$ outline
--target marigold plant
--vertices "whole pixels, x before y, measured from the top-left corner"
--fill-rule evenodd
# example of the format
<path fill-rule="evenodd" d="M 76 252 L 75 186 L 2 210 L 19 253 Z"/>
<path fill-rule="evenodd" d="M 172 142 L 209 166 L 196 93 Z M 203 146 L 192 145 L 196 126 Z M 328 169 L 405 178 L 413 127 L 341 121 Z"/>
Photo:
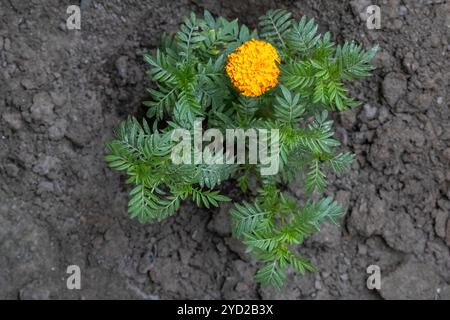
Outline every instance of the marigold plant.
<path fill-rule="evenodd" d="M 302 274 L 315 269 L 307 258 L 299 254 L 297 246 L 319 228 L 321 222 L 327 219 L 335 223 L 343 213 L 342 208 L 330 198 L 321 196 L 326 186 L 326 171 L 340 173 L 350 167 L 354 156 L 347 152 L 337 152 L 340 143 L 333 138 L 332 121 L 328 119 L 328 111 L 342 111 L 358 106 L 358 102 L 347 93 L 346 82 L 368 76 L 373 69 L 369 62 L 377 51 L 376 47 L 367 51 L 352 41 L 336 46 L 329 33 L 318 34 L 315 22 L 302 17 L 298 22 L 285 10 L 272 10 L 260 18 L 259 31 L 238 24 L 237 20 L 229 21 L 221 17 L 215 19 L 207 10 L 201 19 L 192 14 L 182 24 L 175 34 L 163 35 L 160 48 L 152 55 L 143 56 L 150 66 L 148 74 L 155 84 L 149 89 L 150 99 L 144 103 L 148 110 L 146 119 L 139 121 L 131 117 L 123 122 L 116 131 L 116 139 L 108 144 L 109 153 L 105 158 L 112 168 L 125 171 L 128 177 L 127 183 L 133 186 L 130 192 L 129 215 L 143 223 L 163 220 L 174 214 L 183 200 L 191 199 L 199 206 L 210 208 L 219 206 L 221 202 L 231 201 L 218 187 L 224 180 L 232 180 L 242 191 L 243 202 L 235 203 L 230 212 L 233 232 L 262 262 L 255 276 L 258 282 L 281 287 L 286 277 L 286 269 L 290 266 Z M 277 129 L 279 133 L 279 146 L 274 149 L 274 140 L 268 139 L 268 148 L 276 151 L 279 158 L 277 175 L 261 175 L 262 163 L 209 163 L 193 160 L 188 163 L 174 163 L 172 153 L 176 143 L 172 135 L 176 128 L 193 132 L 199 120 L 206 128 L 214 128 L 223 133 L 229 128 L 255 129 L 259 131 Z M 305 191 L 299 200 L 282 187 L 294 181 Z"/>

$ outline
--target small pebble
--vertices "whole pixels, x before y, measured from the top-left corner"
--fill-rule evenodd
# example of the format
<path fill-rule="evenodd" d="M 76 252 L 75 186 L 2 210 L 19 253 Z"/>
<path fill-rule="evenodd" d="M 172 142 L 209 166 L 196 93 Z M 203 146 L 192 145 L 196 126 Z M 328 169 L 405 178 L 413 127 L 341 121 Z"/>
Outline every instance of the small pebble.
<path fill-rule="evenodd" d="M 366 103 L 363 108 L 365 117 L 369 120 L 374 119 L 376 117 L 377 113 L 377 107 L 373 106 L 373 108 L 370 104 Z"/>

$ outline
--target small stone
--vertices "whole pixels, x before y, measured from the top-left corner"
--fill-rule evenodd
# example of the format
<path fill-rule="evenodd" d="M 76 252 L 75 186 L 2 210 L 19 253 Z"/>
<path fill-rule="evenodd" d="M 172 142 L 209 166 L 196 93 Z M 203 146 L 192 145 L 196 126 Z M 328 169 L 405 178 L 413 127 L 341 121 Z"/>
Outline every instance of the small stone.
<path fill-rule="evenodd" d="M 128 57 L 126 56 L 122 56 L 118 58 L 115 63 L 116 69 L 120 77 L 124 79 L 127 77 L 128 71 Z"/>
<path fill-rule="evenodd" d="M 47 192 L 51 192 L 50 193 L 54 191 L 54 186 L 52 182 L 48 181 L 43 181 L 39 183 L 37 190 L 37 194 L 40 195 Z"/>
<path fill-rule="evenodd" d="M 445 161 L 449 162 L 450 164 L 450 148 L 447 148 L 443 153 Z"/>
<path fill-rule="evenodd" d="M 315 289 L 317 290 L 321 290 L 323 287 L 320 280 L 318 279 L 316 279 L 314 285 Z"/>
<path fill-rule="evenodd" d="M 405 16 L 408 12 L 408 10 L 406 6 L 402 5 L 401 5 L 398 10 L 398 14 L 401 16 Z"/>
<path fill-rule="evenodd" d="M 55 91 L 51 91 L 53 92 L 50 92 L 50 95 L 54 104 L 57 106 L 61 107 L 62 106 L 66 103 L 67 99 L 66 95 L 64 93 Z"/>
<path fill-rule="evenodd" d="M 40 92 L 33 97 L 33 104 L 30 109 L 31 116 L 35 121 L 40 122 L 44 122 L 50 125 L 54 121 L 55 115 L 53 111 L 54 105 L 50 96 L 47 92 Z"/>
<path fill-rule="evenodd" d="M 56 170 L 59 165 L 60 161 L 58 158 L 46 155 L 44 155 L 39 159 L 37 164 L 33 167 L 33 172 L 34 172 L 40 175 L 48 175 L 50 172 Z"/>
<path fill-rule="evenodd" d="M 377 107 L 373 106 L 369 105 L 371 104 L 366 103 L 363 107 L 363 109 L 364 115 L 366 119 L 371 120 L 375 118 L 377 114 Z"/>
<path fill-rule="evenodd" d="M 382 68 L 386 71 L 387 71 L 391 70 L 395 61 L 395 60 L 388 51 L 384 50 L 380 50 L 375 56 L 373 61 L 374 65 L 378 68 Z M 377 33 L 372 33 L 375 34 Z"/>
<path fill-rule="evenodd" d="M 348 281 L 349 279 L 349 275 L 345 273 L 346 274 L 341 274 L 340 277 L 342 281 Z"/>
<path fill-rule="evenodd" d="M 216 246 L 217 250 L 222 253 L 225 253 L 227 250 L 226 246 L 222 243 L 224 242 L 219 242 Z"/>
<path fill-rule="evenodd" d="M 450 218 L 447 222 L 446 234 L 446 238 L 445 238 L 447 246 L 449 246 L 450 248 Z"/>
<path fill-rule="evenodd" d="M 438 288 L 440 289 L 438 293 L 439 299 L 442 300 L 446 300 L 446 301 L 450 300 L 450 286 L 446 285 L 445 284 L 442 288 Z"/>
<path fill-rule="evenodd" d="M 23 123 L 21 114 L 17 112 L 12 112 L 14 113 L 6 113 L 2 115 L 3 120 L 7 123 L 10 128 L 17 131 L 21 129 L 23 127 Z"/>
<path fill-rule="evenodd" d="M 197 242 L 201 242 L 201 241 L 203 238 L 203 232 L 199 232 L 198 230 L 194 230 L 191 236 L 191 238 Z"/>
<path fill-rule="evenodd" d="M 27 78 L 21 81 L 22 86 L 27 90 L 36 89 L 37 87 L 36 83 L 32 80 Z"/>
<path fill-rule="evenodd" d="M 4 49 L 5 51 L 9 51 L 11 48 L 11 42 L 9 38 L 5 38 L 4 41 Z"/>
<path fill-rule="evenodd" d="M 358 244 L 358 254 L 363 256 L 367 254 L 368 250 L 366 245 L 362 244 Z"/>
<path fill-rule="evenodd" d="M 385 122 L 389 119 L 390 115 L 388 108 L 387 108 L 383 106 L 383 107 L 380 108 L 378 116 L 378 119 L 380 123 L 384 123 Z"/>
<path fill-rule="evenodd" d="M 78 147 L 83 147 L 90 142 L 89 137 L 90 139 L 89 132 L 76 130 L 72 127 L 69 127 L 66 133 L 65 132 L 65 137 L 67 138 Z"/>
<path fill-rule="evenodd" d="M 448 215 L 446 212 L 442 211 L 438 211 L 435 218 L 435 231 L 437 235 L 443 239 L 445 239 L 446 235 L 446 229 L 447 225 Z"/>
<path fill-rule="evenodd" d="M 387 74 L 383 81 L 382 85 L 382 89 L 383 95 L 390 106 L 394 107 L 398 100 L 403 97 L 406 92 L 407 88 L 407 82 L 405 78 L 402 74 L 396 73 L 390 72 L 392 73 Z"/>
<path fill-rule="evenodd" d="M 414 72 L 419 68 L 419 64 L 418 63 L 415 59 L 413 53 L 409 52 L 405 55 L 405 56 L 403 60 L 403 66 L 407 69 L 409 73 L 413 73 Z"/>
<path fill-rule="evenodd" d="M 48 134 L 50 139 L 55 141 L 59 140 L 63 138 L 66 132 L 67 126 L 67 121 L 64 119 L 58 119 L 48 130 Z"/>
<path fill-rule="evenodd" d="M 430 40 L 432 47 L 436 47 L 435 48 L 440 46 L 441 44 L 441 40 L 440 35 L 439 35 L 436 33 L 432 33 L 430 37 Z"/>
<path fill-rule="evenodd" d="M 5 170 L 7 175 L 14 178 L 15 176 L 16 178 L 19 172 L 19 169 L 15 164 L 11 163 L 6 163 L 8 164 L 4 165 L 4 170 Z"/>

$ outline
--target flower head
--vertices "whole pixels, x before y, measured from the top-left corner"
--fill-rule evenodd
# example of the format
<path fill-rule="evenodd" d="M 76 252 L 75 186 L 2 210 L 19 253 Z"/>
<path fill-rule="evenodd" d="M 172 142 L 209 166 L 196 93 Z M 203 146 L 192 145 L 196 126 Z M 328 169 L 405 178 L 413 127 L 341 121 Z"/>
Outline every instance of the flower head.
<path fill-rule="evenodd" d="M 235 52 L 228 55 L 228 62 L 225 69 L 234 86 L 245 96 L 259 96 L 275 86 L 278 82 L 278 77 L 280 73 L 277 63 L 280 63 L 280 58 L 275 48 L 268 42 L 252 39 L 237 48 Z"/>

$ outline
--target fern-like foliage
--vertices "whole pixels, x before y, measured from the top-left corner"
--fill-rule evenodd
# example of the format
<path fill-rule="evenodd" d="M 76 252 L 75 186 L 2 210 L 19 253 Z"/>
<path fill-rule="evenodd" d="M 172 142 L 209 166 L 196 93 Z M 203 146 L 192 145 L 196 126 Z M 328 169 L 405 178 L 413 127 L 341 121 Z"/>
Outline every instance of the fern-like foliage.
<path fill-rule="evenodd" d="M 320 35 L 317 35 L 318 26 L 314 23 L 314 19 L 307 20 L 306 17 L 302 17 L 298 23 L 296 22 L 292 24 L 292 29 L 287 35 L 287 42 L 290 49 L 300 54 L 308 54 L 318 43 L 320 39 Z"/>
<path fill-rule="evenodd" d="M 235 235 L 242 238 L 249 251 L 255 253 L 264 263 L 256 275 L 256 280 L 264 284 L 270 284 L 276 287 L 281 287 L 286 276 L 286 267 L 291 266 L 303 275 L 306 271 L 315 271 L 314 267 L 308 259 L 297 255 L 291 246 L 303 243 L 304 239 L 318 229 L 321 222 L 327 219 L 335 223 L 343 213 L 342 208 L 329 198 L 325 198 L 315 203 L 309 202 L 302 207 L 291 197 L 270 186 L 261 190 L 254 205 L 247 203 L 237 204 L 231 212 L 233 224 L 233 231 Z"/>
<path fill-rule="evenodd" d="M 370 61 L 378 50 L 377 46 L 368 51 L 353 42 L 336 46 L 331 40 L 331 36 L 328 32 L 323 35 L 317 34 L 317 26 L 312 18 L 309 22 L 304 16 L 298 23 L 294 23 L 286 36 L 290 57 L 282 67 L 282 82 L 291 90 L 302 95 L 309 103 L 310 110 L 336 110 L 343 111 L 360 105 L 356 100 L 349 96 L 343 81 L 369 76 L 373 68 Z"/>
<path fill-rule="evenodd" d="M 178 47 L 178 54 L 187 60 L 189 59 L 193 51 L 200 48 L 202 42 L 206 39 L 204 35 L 200 32 L 203 22 L 202 20 L 199 21 L 195 15 L 196 14 L 191 13 L 190 17 L 186 17 L 181 25 L 179 30 L 176 34 Z"/>
<path fill-rule="evenodd" d="M 292 126 L 298 123 L 305 111 L 305 108 L 300 99 L 300 94 L 293 94 L 284 86 L 280 85 L 282 95 L 276 95 L 276 101 L 275 108 L 274 112 L 277 119 Z"/>
<path fill-rule="evenodd" d="M 351 80 L 359 77 L 360 78 L 369 76 L 371 71 L 373 70 L 373 66 L 370 65 L 370 62 L 378 50 L 378 46 L 376 46 L 370 50 L 366 52 L 361 46 L 353 42 L 349 43 L 347 42 L 342 46 L 337 46 L 335 56 L 335 58 L 339 68 L 339 73 L 341 78 L 347 80 Z"/>
<path fill-rule="evenodd" d="M 292 24 L 291 13 L 281 9 L 274 10 L 270 10 L 263 16 L 259 18 L 260 33 L 261 37 L 266 40 L 282 47 L 286 47 L 286 36 L 290 30 Z"/>
<path fill-rule="evenodd" d="M 144 54 L 144 60 L 148 65 L 148 75 L 152 81 L 148 100 L 143 103 L 148 108 L 147 117 L 140 122 L 131 116 L 116 128 L 115 139 L 108 143 L 108 154 L 105 158 L 110 167 L 126 173 L 130 192 L 128 209 L 130 216 L 144 223 L 164 220 L 177 212 L 183 201 L 193 201 L 196 205 L 212 209 L 231 199 L 219 192 L 220 185 L 227 180 L 235 181 L 244 193 L 259 185 L 256 199 L 235 204 L 229 212 L 234 236 L 240 238 L 249 250 L 260 259 L 261 265 L 254 278 L 261 283 L 281 287 L 286 278 L 286 269 L 291 267 L 301 274 L 315 270 L 309 259 L 298 254 L 295 248 L 319 228 L 321 222 L 327 219 L 336 223 L 344 211 L 330 198 L 321 196 L 327 185 L 326 174 L 331 171 L 339 175 L 350 167 L 354 159 L 352 154 L 338 150 L 340 143 L 334 138 L 333 123 L 329 118 L 329 111 L 340 111 L 355 107 L 359 103 L 348 94 L 347 82 L 369 76 L 373 69 L 370 63 L 378 47 L 365 51 L 362 46 L 350 41 L 337 46 L 329 33 L 320 34 L 314 20 L 303 17 L 297 21 L 286 10 L 276 9 L 268 12 L 259 19 L 259 32 L 235 21 L 213 16 L 206 10 L 202 18 L 192 14 L 184 20 L 175 34 L 163 34 L 160 47 L 152 54 Z M 202 121 L 203 129 L 215 128 L 224 135 L 227 129 L 255 129 L 258 134 L 277 128 L 280 138 L 279 145 L 270 137 L 264 151 L 278 150 L 279 166 L 277 175 L 264 176 L 260 173 L 265 164 L 227 162 L 235 159 L 228 154 L 224 156 L 225 163 L 206 163 L 196 156 L 196 152 L 205 150 L 205 143 L 199 148 L 190 140 L 186 155 L 191 160 L 180 164 L 173 161 L 172 154 L 177 143 L 171 139 L 175 129 L 183 129 L 188 136 L 194 136 L 197 121 Z M 225 71 L 227 56 L 239 46 L 252 39 L 261 39 L 271 43 L 276 49 L 281 59 L 279 85 L 258 97 L 244 97 L 233 87 Z M 280 186 L 294 181 L 299 183 L 307 195 L 314 194 L 315 201 L 307 201 L 301 205 L 290 193 L 280 191 Z"/>

